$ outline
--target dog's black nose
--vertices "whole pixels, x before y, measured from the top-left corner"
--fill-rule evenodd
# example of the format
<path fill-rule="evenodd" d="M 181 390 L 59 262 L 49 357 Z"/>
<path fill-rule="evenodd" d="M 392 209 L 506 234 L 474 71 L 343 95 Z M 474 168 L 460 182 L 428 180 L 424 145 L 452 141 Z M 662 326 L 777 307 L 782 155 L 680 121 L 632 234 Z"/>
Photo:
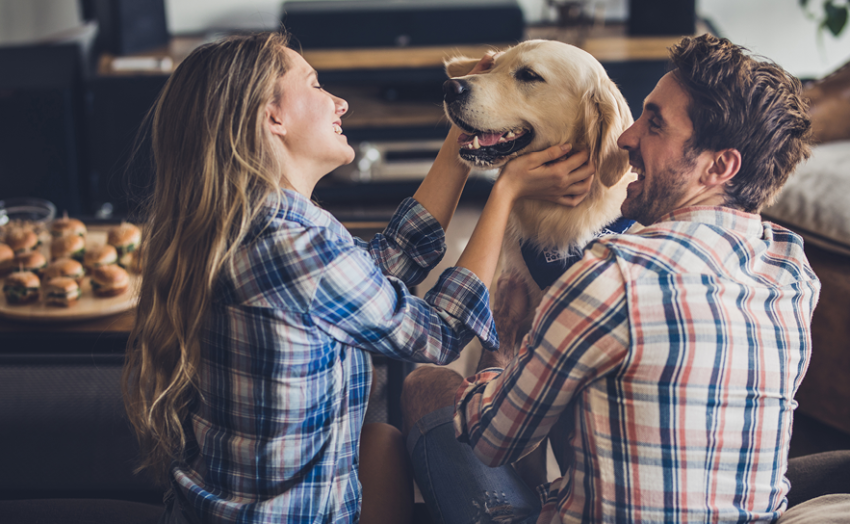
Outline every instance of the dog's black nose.
<path fill-rule="evenodd" d="M 469 90 L 469 89 L 465 81 L 462 80 L 450 79 L 445 81 L 443 85 L 444 99 L 447 103 L 451 103 L 466 96 Z"/>

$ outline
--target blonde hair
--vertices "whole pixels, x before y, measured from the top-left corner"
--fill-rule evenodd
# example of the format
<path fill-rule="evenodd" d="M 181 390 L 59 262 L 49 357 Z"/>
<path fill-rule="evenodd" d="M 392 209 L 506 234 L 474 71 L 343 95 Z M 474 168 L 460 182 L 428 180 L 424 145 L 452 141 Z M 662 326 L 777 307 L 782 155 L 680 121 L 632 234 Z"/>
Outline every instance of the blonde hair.
<path fill-rule="evenodd" d="M 286 71 L 285 52 L 289 37 L 281 33 L 265 33 L 230 37 L 195 49 L 174 71 L 152 109 L 151 134 L 156 177 L 142 243 L 144 261 L 137 317 L 128 342 L 123 384 L 125 408 L 137 434 L 143 455 L 140 469 L 150 468 L 159 481 L 167 480 L 170 463 L 181 458 L 187 442 L 183 424 L 189 406 L 197 394 L 197 376 L 201 360 L 199 339 L 219 273 L 226 267 L 269 196 L 279 196 L 282 171 L 280 143 L 264 127 L 267 106 L 280 100 L 278 80 Z"/>

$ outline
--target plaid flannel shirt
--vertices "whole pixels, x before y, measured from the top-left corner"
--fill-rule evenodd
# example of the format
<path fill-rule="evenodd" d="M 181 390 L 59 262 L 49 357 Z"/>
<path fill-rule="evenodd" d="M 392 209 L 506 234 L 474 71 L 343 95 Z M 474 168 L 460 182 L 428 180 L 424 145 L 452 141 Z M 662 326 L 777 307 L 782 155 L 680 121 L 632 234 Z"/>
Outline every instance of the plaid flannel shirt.
<path fill-rule="evenodd" d="M 505 370 L 489 369 L 467 380 L 458 392 L 455 425 L 459 439 L 468 442 L 482 461 L 492 465 L 514 462 L 539 444 L 561 416 L 567 417 L 569 462 L 563 477 L 541 488 L 545 505 L 537 523 L 574 522 L 727 522 L 773 521 L 786 509 L 789 484 L 785 476 L 796 391 L 807 368 L 811 349 L 810 322 L 821 287 L 804 254 L 802 240 L 792 232 L 748 214 L 720 207 L 693 207 L 677 211 L 638 233 L 604 237 L 590 244 L 583 259 L 564 274 L 547 292 L 517 358 Z"/>
<path fill-rule="evenodd" d="M 421 281 L 445 253 L 445 234 L 437 221 L 414 199 L 404 200 L 384 231 L 368 243 L 352 237 L 336 219 L 295 192 L 283 191 L 281 212 L 269 211 L 240 246 L 232 270 L 225 270 L 217 283 L 215 304 L 205 324 L 198 381 L 200 396 L 193 402 L 186 425 L 189 442 L 184 462 L 172 468 L 175 481 L 203 522 L 272 523 L 357 522 L 361 495 L 358 477 L 359 440 L 373 373 L 368 350 L 398 359 L 439 363 L 450 363 L 475 334 L 490 348 L 498 344 L 489 309 L 487 288 L 469 271 L 458 268 L 447 269 L 423 301 L 407 289 Z"/>

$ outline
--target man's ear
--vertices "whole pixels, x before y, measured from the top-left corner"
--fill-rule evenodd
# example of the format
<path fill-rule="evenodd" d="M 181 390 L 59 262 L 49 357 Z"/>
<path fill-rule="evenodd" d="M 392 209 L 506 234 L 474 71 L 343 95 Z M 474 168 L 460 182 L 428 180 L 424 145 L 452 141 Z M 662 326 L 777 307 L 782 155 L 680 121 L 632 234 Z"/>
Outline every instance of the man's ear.
<path fill-rule="evenodd" d="M 701 180 L 704 185 L 711 187 L 724 184 L 733 178 L 739 172 L 741 165 L 741 153 L 736 149 L 731 148 L 718 151 L 713 154 L 713 161 L 709 168 L 703 175 Z"/>
<path fill-rule="evenodd" d="M 270 132 L 274 134 L 282 137 L 286 136 L 286 129 L 283 122 L 284 121 L 282 112 L 278 106 L 271 104 L 269 104 L 266 109 L 265 118 L 265 122 Z"/>

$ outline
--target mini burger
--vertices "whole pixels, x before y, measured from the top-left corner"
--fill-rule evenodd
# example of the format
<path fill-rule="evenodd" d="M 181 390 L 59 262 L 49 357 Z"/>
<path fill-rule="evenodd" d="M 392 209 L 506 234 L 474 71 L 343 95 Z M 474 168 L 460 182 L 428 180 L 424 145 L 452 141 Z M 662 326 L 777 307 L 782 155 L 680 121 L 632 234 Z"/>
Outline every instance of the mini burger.
<path fill-rule="evenodd" d="M 138 227 L 129 223 L 124 222 L 119 225 L 112 227 L 108 232 L 107 243 L 115 247 L 118 254 L 119 259 L 130 253 L 134 252 L 138 247 L 141 240 L 141 233 Z"/>
<path fill-rule="evenodd" d="M 45 304 L 67 307 L 72 306 L 79 298 L 81 294 L 78 282 L 72 278 L 62 277 L 57 277 L 47 281 L 44 286 Z"/>
<path fill-rule="evenodd" d="M 87 231 L 86 227 L 82 221 L 65 216 L 53 221 L 50 228 L 50 234 L 55 239 L 70 236 L 74 236 L 85 237 Z"/>
<path fill-rule="evenodd" d="M 20 270 L 25 271 L 29 271 L 34 273 L 40 275 L 47 266 L 47 261 L 40 251 L 30 251 L 16 256 L 13 262 L 14 266 Z"/>
<path fill-rule="evenodd" d="M 74 235 L 61 237 L 54 238 L 51 243 L 50 249 L 51 253 L 51 259 L 54 260 L 62 258 L 72 258 L 82 263 L 85 253 L 85 241 L 82 236 Z"/>
<path fill-rule="evenodd" d="M 110 265 L 99 266 L 92 271 L 90 282 L 93 293 L 100 297 L 109 297 L 119 295 L 125 292 L 129 287 L 129 274 L 122 268 L 114 264 Z"/>
<path fill-rule="evenodd" d="M 51 262 L 43 272 L 43 279 L 48 280 L 59 277 L 66 277 L 71 278 L 80 283 L 85 274 L 84 268 L 81 263 L 76 260 L 69 258 L 61 258 Z"/>
<path fill-rule="evenodd" d="M 14 262 L 14 251 L 8 245 L 4 243 L 0 243 L 0 276 L 7 274 L 15 269 Z"/>
<path fill-rule="evenodd" d="M 16 255 L 31 251 L 37 248 L 40 242 L 36 233 L 29 229 L 19 228 L 15 228 L 6 233 L 5 243 L 13 250 Z"/>
<path fill-rule="evenodd" d="M 117 252 L 114 246 L 107 244 L 90 249 L 85 251 L 83 264 L 87 271 L 91 272 L 96 268 L 107 265 L 117 264 Z"/>
<path fill-rule="evenodd" d="M 32 302 L 38 299 L 40 288 L 40 281 L 37 275 L 28 271 L 17 271 L 8 275 L 4 281 L 3 292 L 9 304 L 23 304 Z"/>

